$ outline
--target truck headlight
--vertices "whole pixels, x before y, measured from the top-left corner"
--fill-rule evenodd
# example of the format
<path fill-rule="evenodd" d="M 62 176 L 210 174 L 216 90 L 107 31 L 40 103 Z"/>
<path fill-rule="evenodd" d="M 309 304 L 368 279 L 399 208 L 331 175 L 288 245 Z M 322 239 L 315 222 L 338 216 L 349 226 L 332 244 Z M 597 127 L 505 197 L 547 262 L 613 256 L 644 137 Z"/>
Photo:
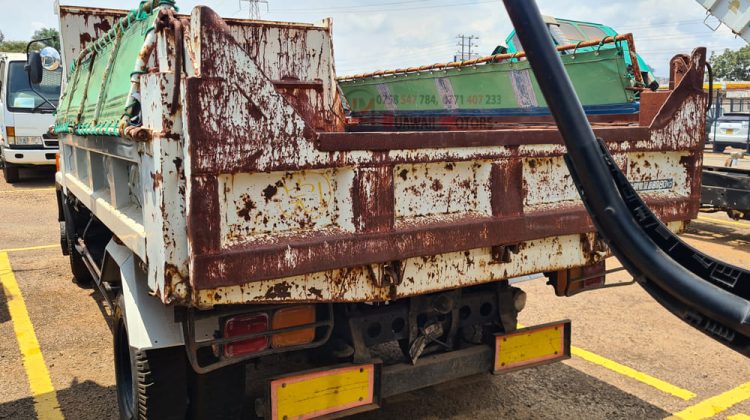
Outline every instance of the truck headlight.
<path fill-rule="evenodd" d="M 16 145 L 43 145 L 43 140 L 41 136 L 18 136 L 10 137 L 9 135 L 9 144 Z"/>

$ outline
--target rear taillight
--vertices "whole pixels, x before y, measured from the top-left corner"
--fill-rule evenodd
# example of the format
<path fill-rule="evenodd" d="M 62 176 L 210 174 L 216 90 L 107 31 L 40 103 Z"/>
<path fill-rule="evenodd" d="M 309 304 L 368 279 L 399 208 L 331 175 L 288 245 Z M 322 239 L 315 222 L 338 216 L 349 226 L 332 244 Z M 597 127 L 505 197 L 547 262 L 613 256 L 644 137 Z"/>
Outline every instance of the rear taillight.
<path fill-rule="evenodd" d="M 59 172 L 60 170 L 60 155 L 61 154 L 57 153 L 55 155 L 55 161 L 56 171 Z"/>
<path fill-rule="evenodd" d="M 272 321 L 272 329 L 275 330 L 314 323 L 316 314 L 314 305 L 308 305 L 304 306 L 298 306 L 279 309 L 274 313 Z M 313 341 L 315 337 L 315 328 L 307 328 L 273 335 L 272 338 L 272 347 L 276 348 L 293 346 L 307 344 Z"/>
<path fill-rule="evenodd" d="M 259 312 L 235 316 L 225 320 L 223 326 L 223 338 L 241 337 L 256 333 L 268 333 L 268 335 L 250 338 L 224 344 L 224 356 L 229 357 L 235 357 L 262 352 L 270 348 L 279 348 L 290 347 L 308 344 L 314 341 L 316 332 L 315 327 L 296 329 L 289 331 L 269 334 L 276 331 L 313 324 L 316 320 L 316 309 L 314 305 L 304 305 L 300 306 L 284 307 L 273 312 L 271 317 L 267 312 Z"/>
<path fill-rule="evenodd" d="M 238 316 L 227 319 L 224 324 L 224 338 L 229 338 L 268 331 L 269 323 L 268 315 L 265 313 L 256 313 L 252 314 Z M 228 357 L 234 357 L 259 352 L 268 348 L 270 339 L 266 336 L 262 336 L 230 343 L 224 345 L 224 354 Z"/>

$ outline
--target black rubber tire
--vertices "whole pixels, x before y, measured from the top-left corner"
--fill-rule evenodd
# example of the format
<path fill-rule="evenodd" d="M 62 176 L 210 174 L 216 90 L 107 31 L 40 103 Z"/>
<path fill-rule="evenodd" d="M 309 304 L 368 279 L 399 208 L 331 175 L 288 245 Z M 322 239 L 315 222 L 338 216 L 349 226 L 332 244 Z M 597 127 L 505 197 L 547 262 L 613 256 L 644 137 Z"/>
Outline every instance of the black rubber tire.
<path fill-rule="evenodd" d="M 73 245 L 73 241 L 69 236 L 67 240 L 68 252 L 68 256 L 71 270 L 75 283 L 81 286 L 88 286 L 92 284 L 93 278 L 88 268 L 84 262 L 83 257 L 75 248 Z"/>
<path fill-rule="evenodd" d="M 185 350 L 183 346 L 151 350 L 136 350 L 129 346 L 126 324 L 122 309 L 123 299 L 119 296 L 115 313 L 114 351 L 118 406 L 121 420 L 154 419 L 180 420 L 185 419 L 188 406 L 186 356 Z"/>
<path fill-rule="evenodd" d="M 713 144 L 712 147 L 713 152 L 715 152 L 720 153 L 725 151 L 726 146 L 722 145 Z"/>
<path fill-rule="evenodd" d="M 14 183 L 19 181 L 19 168 L 16 166 L 6 162 L 3 168 L 3 173 L 6 183 Z"/>

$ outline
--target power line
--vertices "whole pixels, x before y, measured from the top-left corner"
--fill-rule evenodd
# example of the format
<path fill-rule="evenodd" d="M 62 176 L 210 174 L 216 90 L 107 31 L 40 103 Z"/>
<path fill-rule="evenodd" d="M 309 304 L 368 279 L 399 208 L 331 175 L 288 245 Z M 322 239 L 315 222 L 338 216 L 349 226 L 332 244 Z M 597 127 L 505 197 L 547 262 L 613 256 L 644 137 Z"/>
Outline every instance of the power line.
<path fill-rule="evenodd" d="M 248 5 L 248 15 L 249 19 L 253 19 L 255 20 L 260 19 L 260 4 L 266 4 L 266 10 L 268 13 L 268 0 L 239 0 L 240 4 L 240 11 L 242 8 L 242 3 L 247 1 Z"/>
<path fill-rule="evenodd" d="M 491 0 L 487 1 L 476 1 L 457 3 L 441 4 L 430 6 L 419 6 L 398 8 L 376 9 L 363 10 L 354 8 L 357 6 L 352 6 L 348 9 L 344 9 L 340 11 L 336 10 L 335 13 L 340 14 L 359 14 L 364 12 L 368 13 L 381 12 L 396 12 L 440 8 L 462 6 L 469 6 L 485 4 L 497 4 L 498 0 Z M 319 14 L 322 9 L 316 11 L 300 9 L 293 10 L 291 9 L 279 9 L 271 12 L 276 14 L 289 12 L 293 12 L 301 14 Z"/>
<path fill-rule="evenodd" d="M 435 0 L 411 0 L 407 1 L 399 1 L 395 2 L 363 4 L 359 4 L 347 6 L 311 8 L 294 8 L 278 9 L 281 11 L 288 12 L 303 11 L 307 12 L 326 11 L 348 10 L 357 9 L 362 9 L 370 7 L 379 7 L 393 5 L 398 5 L 418 3 L 430 2 Z"/>
<path fill-rule="evenodd" d="M 460 49 L 454 56 L 454 61 L 463 61 L 471 59 L 480 56 L 476 53 L 472 53 L 472 48 L 478 48 L 478 44 L 474 43 L 474 40 L 478 40 L 480 38 L 478 36 L 461 34 L 456 37 L 459 39 L 459 43 L 457 44 Z"/>

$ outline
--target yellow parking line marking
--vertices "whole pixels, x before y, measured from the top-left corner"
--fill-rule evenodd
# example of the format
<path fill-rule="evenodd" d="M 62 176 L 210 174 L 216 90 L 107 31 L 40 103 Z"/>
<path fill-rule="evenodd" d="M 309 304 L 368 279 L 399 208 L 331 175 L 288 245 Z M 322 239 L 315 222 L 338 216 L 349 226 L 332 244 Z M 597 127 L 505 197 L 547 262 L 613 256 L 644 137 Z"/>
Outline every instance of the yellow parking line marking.
<path fill-rule="evenodd" d="M 745 414 L 741 413 L 742 414 L 738 414 L 730 416 L 727 417 L 726 420 L 750 420 L 750 415 Z"/>
<path fill-rule="evenodd" d="M 629 367 L 575 346 L 571 346 L 571 353 L 576 356 L 595 364 L 599 365 L 617 373 L 631 378 L 655 388 L 665 393 L 670 394 L 686 401 L 694 398 L 696 394 L 644 373 L 638 371 Z"/>
<path fill-rule="evenodd" d="M 64 419 L 57 397 L 32 324 L 18 284 L 10 264 L 7 253 L 0 251 L 0 285 L 4 288 L 9 312 L 12 320 L 15 333 L 22 356 L 24 366 L 33 398 L 35 411 L 39 419 Z"/>
<path fill-rule="evenodd" d="M 571 354 L 587 361 L 598 365 L 614 372 L 631 378 L 664 392 L 682 399 L 686 401 L 694 398 L 696 394 L 649 375 L 636 370 L 609 359 L 578 347 L 571 345 Z M 522 324 L 518 323 L 517 328 L 525 328 Z"/>
<path fill-rule="evenodd" d="M 55 191 L 55 188 L 49 187 L 51 188 L 32 188 L 22 189 L 4 190 L 0 190 L 0 193 L 13 193 L 34 192 L 42 192 Z"/>
<path fill-rule="evenodd" d="M 21 252 L 25 251 L 42 250 L 46 249 L 59 248 L 61 244 L 52 244 L 50 245 L 46 245 L 26 247 L 17 248 L 1 249 L 0 248 L 0 253 Z"/>
<path fill-rule="evenodd" d="M 688 420 L 697 420 L 709 418 L 717 415 L 737 404 L 750 398 L 750 381 L 731 390 L 705 400 L 686 409 L 674 414 L 673 418 Z"/>
<path fill-rule="evenodd" d="M 750 229 L 750 223 L 745 223 L 725 220 L 702 216 L 699 215 L 697 218 L 699 220 L 716 223 L 728 225 L 733 226 L 738 226 L 748 228 Z"/>

